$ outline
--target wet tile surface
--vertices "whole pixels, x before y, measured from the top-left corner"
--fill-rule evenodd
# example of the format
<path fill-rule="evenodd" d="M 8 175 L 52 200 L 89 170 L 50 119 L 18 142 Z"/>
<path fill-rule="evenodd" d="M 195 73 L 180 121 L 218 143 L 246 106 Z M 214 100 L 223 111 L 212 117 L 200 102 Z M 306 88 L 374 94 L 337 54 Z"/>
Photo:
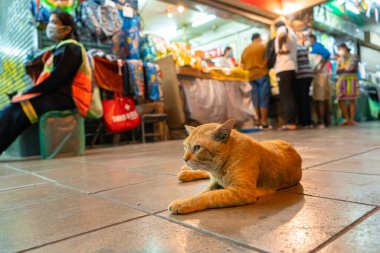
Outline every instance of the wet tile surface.
<path fill-rule="evenodd" d="M 24 208 L 0 211 L 0 239 L 1 251 L 6 252 L 13 252 L 31 248 L 68 237 L 104 227 L 143 215 L 141 212 L 108 201 L 102 200 L 92 196 L 83 195 L 81 196 L 72 196 L 58 199 L 35 206 L 31 206 Z"/>
<path fill-rule="evenodd" d="M 0 177 L 0 192 L 3 191 L 14 189 L 36 185 L 47 183 L 49 182 L 47 181 L 35 176 L 27 174 L 13 174 L 15 175 L 11 175 Z"/>
<path fill-rule="evenodd" d="M 379 160 L 365 159 L 358 159 L 358 157 L 352 157 L 350 158 L 323 165 L 317 166 L 312 169 L 317 170 L 332 171 L 341 172 L 346 172 L 359 174 L 376 175 L 380 176 L 380 158 Z M 375 152 L 369 152 L 368 155 L 371 154 L 371 157 L 376 157 L 376 156 Z"/>
<path fill-rule="evenodd" d="M 215 238 L 211 236 L 156 217 L 152 216 L 134 220 L 130 222 L 101 230 L 38 249 L 31 252 L 65 252 L 68 248 L 73 252 L 107 252 L 176 252 L 180 253 L 191 252 L 255 252 L 255 251 Z"/>
<path fill-rule="evenodd" d="M 147 183 L 130 186 L 104 192 L 96 195 L 98 196 L 142 210 L 149 212 L 154 212 L 166 210 L 172 201 L 181 198 L 185 198 L 201 192 L 208 186 L 208 180 L 204 180 L 196 182 L 181 183 L 175 176 L 169 176 L 153 183 Z"/>
<path fill-rule="evenodd" d="M 49 184 L 43 184 L 27 187 L 15 189 L 10 191 L 6 191 L 0 192 L 0 211 L 8 210 L 13 209 L 17 209 L 22 207 L 26 208 L 26 207 L 34 205 L 38 205 L 44 202 L 52 201 L 53 200 L 64 197 L 78 195 L 79 193 L 75 191 L 48 183 Z"/>
<path fill-rule="evenodd" d="M 0 165 L 0 177 L 12 175 L 19 174 L 20 174 L 22 173 L 18 171 L 5 165 Z"/>
<path fill-rule="evenodd" d="M 288 131 L 266 131 L 248 135 L 259 141 L 277 139 L 283 139 L 293 144 L 303 159 L 303 174 L 302 185 L 260 199 L 257 204 L 230 208 L 208 210 L 186 215 L 170 215 L 166 207 L 174 200 L 191 196 L 205 190 L 209 180 L 187 183 L 179 183 L 176 176 L 182 165 L 182 140 L 86 150 L 86 156 L 60 158 L 52 160 L 31 159 L 24 161 L 0 161 L 0 252 L 12 252 L 33 249 L 40 252 L 219 252 L 307 252 L 316 249 L 326 252 L 376 252 L 380 248 L 377 237 L 379 233 L 380 181 L 380 122 L 370 122 L 354 127 Z"/>
<path fill-rule="evenodd" d="M 380 205 L 380 176 L 348 173 L 344 173 L 328 171 L 311 170 L 303 170 L 303 177 L 301 181 L 303 186 L 303 193 L 309 195 L 336 199 L 361 203 L 372 205 Z M 299 192 L 298 188 L 297 190 L 284 190 L 291 192 Z"/>
<path fill-rule="evenodd" d="M 256 204 L 247 206 L 210 210 L 184 215 L 170 215 L 167 211 L 162 214 L 176 221 L 215 233 L 271 252 L 308 252 L 321 244 L 330 237 L 372 209 L 371 207 L 361 205 L 322 199 L 295 194 L 282 193 L 278 193 L 263 198 Z"/>
<path fill-rule="evenodd" d="M 324 253 L 333 252 L 338 252 L 353 253 L 357 252 L 376 253 L 380 251 L 380 242 L 379 238 L 380 232 L 380 210 L 378 209 L 376 213 L 369 217 L 361 223 L 353 228 L 349 231 L 337 239 L 320 251 Z"/>

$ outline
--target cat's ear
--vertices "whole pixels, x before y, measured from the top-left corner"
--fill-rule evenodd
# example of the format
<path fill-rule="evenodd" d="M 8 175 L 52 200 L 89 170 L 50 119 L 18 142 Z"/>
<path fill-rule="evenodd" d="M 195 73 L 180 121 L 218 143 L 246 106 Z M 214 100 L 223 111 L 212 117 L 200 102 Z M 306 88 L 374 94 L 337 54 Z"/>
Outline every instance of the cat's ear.
<path fill-rule="evenodd" d="M 191 126 L 185 125 L 185 128 L 188 134 L 189 134 L 190 136 L 191 132 L 196 128 Z"/>
<path fill-rule="evenodd" d="M 234 125 L 235 121 L 233 119 L 229 119 L 231 120 L 228 120 L 215 130 L 214 129 L 213 136 L 214 140 L 226 143 L 227 142 Z"/>

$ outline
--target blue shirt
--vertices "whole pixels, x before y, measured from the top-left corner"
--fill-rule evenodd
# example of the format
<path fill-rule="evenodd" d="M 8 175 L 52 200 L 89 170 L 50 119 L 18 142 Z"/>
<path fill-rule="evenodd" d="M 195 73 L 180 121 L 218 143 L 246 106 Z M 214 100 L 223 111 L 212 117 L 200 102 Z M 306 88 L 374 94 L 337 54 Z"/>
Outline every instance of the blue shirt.
<path fill-rule="evenodd" d="M 324 58 L 322 59 L 328 60 L 330 57 L 330 53 L 321 43 L 317 42 L 316 42 L 312 45 L 312 49 L 311 54 L 318 54 L 322 56 Z"/>

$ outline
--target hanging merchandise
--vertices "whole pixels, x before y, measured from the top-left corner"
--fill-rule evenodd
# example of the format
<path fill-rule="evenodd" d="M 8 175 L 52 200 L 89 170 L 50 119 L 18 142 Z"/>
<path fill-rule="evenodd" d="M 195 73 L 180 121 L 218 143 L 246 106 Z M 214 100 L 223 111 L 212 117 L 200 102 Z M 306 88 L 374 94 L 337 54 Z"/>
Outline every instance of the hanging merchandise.
<path fill-rule="evenodd" d="M 98 119 L 102 117 L 103 115 L 103 109 L 101 101 L 100 92 L 99 88 L 96 84 L 94 80 L 94 78 L 92 78 L 92 99 L 91 103 L 87 116 L 87 118 L 94 119 Z M 92 55 L 87 53 L 87 54 L 92 71 L 92 75 L 93 75 L 94 67 L 94 60 L 92 56 Z"/>
<path fill-rule="evenodd" d="M 73 16 L 78 5 L 79 0 L 31 0 L 30 3 L 30 9 L 34 18 L 35 22 L 35 26 L 41 29 L 44 29 L 49 20 L 51 12 L 57 9 L 59 9 L 69 13 Z"/>
<path fill-rule="evenodd" d="M 108 60 L 104 58 L 98 57 L 94 57 L 94 69 L 93 73 L 95 82 L 99 87 L 108 91 L 119 92 L 123 92 L 124 88 L 123 73 L 123 67 L 118 64 L 117 62 Z"/>
<path fill-rule="evenodd" d="M 131 130 L 139 126 L 140 122 L 141 122 L 141 118 L 136 109 L 133 99 L 129 97 L 121 97 L 120 93 L 114 93 L 114 100 L 103 100 L 104 119 L 106 126 L 107 131 L 112 132 L 121 132 Z"/>
<path fill-rule="evenodd" d="M 154 46 L 150 38 L 150 35 L 148 34 L 142 34 L 144 35 L 140 35 L 141 40 L 140 41 L 140 49 L 141 57 L 144 62 L 152 62 L 155 60 L 156 56 L 156 54 Z"/>
<path fill-rule="evenodd" d="M 138 10 L 138 0 L 118 0 L 114 1 L 116 2 L 120 5 L 125 6 L 130 6 L 136 13 Z"/>
<path fill-rule="evenodd" d="M 95 38 L 104 41 L 111 39 L 122 27 L 122 21 L 116 7 L 115 3 L 111 1 L 106 1 L 102 3 L 98 0 L 88 0 L 81 3 L 78 16 L 81 34 L 82 36 Z"/>
<path fill-rule="evenodd" d="M 126 59 L 141 59 L 139 46 L 140 40 L 140 16 L 134 13 L 132 17 L 126 16 L 123 14 L 123 10 L 119 10 L 120 15 L 122 16 L 122 20 L 123 24 L 120 32 L 116 35 L 117 37 L 113 39 L 114 42 L 113 51 L 116 55 L 121 56 L 126 55 Z M 124 57 L 120 57 L 121 59 L 125 59 Z M 125 54 L 128 52 L 128 55 Z"/>
<path fill-rule="evenodd" d="M 135 98 L 136 97 L 144 97 L 145 95 L 144 83 L 144 79 L 143 64 L 141 60 L 127 60 L 129 74 L 129 78 L 130 84 L 133 88 Z"/>
<path fill-rule="evenodd" d="M 145 94 L 148 99 L 155 101 L 160 99 L 159 82 L 158 77 L 159 67 L 157 64 L 149 63 L 144 63 L 144 67 L 145 85 Z"/>
<path fill-rule="evenodd" d="M 172 49 L 169 43 L 164 39 L 160 37 L 152 35 L 150 35 L 150 40 L 151 40 L 156 52 L 156 57 L 159 59 L 163 58 L 167 56 L 172 53 Z"/>

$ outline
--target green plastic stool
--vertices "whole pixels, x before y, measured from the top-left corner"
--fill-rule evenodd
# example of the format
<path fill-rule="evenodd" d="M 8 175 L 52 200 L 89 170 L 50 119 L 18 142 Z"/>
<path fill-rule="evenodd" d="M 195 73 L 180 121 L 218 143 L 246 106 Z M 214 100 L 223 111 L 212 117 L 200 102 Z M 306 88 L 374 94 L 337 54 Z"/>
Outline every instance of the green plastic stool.
<path fill-rule="evenodd" d="M 44 159 L 51 159 L 59 155 L 84 155 L 85 151 L 85 141 L 84 120 L 76 109 L 75 110 L 59 111 L 51 111 L 42 115 L 39 121 L 39 135 L 41 158 Z"/>

